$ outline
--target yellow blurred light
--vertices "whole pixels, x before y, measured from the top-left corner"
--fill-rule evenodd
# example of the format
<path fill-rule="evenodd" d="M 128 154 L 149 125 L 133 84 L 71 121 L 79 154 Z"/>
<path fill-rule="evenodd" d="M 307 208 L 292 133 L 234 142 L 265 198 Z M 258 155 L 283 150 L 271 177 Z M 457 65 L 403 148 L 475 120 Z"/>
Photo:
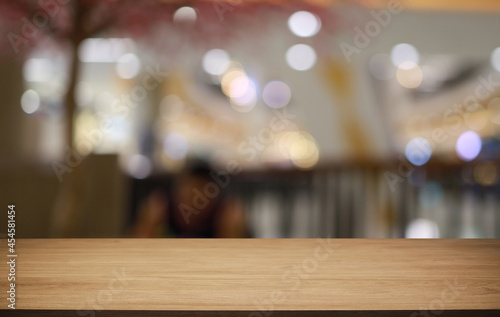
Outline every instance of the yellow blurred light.
<path fill-rule="evenodd" d="M 285 159 L 289 159 L 297 167 L 303 169 L 308 169 L 316 165 L 319 159 L 319 150 L 315 140 L 309 133 L 302 131 L 288 131 L 280 133 L 277 137 L 277 150 Z"/>
<path fill-rule="evenodd" d="M 303 136 L 301 134 L 297 133 L 294 140 L 292 145 L 291 145 L 289 153 L 290 153 L 290 158 L 293 160 L 300 160 L 308 156 L 308 152 L 310 149 L 310 141 Z"/>
<path fill-rule="evenodd" d="M 295 166 L 302 169 L 307 169 L 311 168 L 316 165 L 319 159 L 319 152 L 317 147 L 314 143 L 310 142 L 308 142 L 308 155 L 297 159 L 292 157 L 292 161 Z"/>
<path fill-rule="evenodd" d="M 277 148 L 282 157 L 286 159 L 290 159 L 290 149 L 293 143 L 295 132 L 287 131 L 285 131 L 278 134 L 275 139 L 277 144 Z"/>
<path fill-rule="evenodd" d="M 412 62 L 407 61 L 400 64 L 396 72 L 396 76 L 397 80 L 401 86 L 405 87 L 410 89 L 419 87 L 422 81 L 423 77 L 421 68 L 416 64 Z"/>
<path fill-rule="evenodd" d="M 96 129 L 97 129 L 97 121 L 93 115 L 88 112 L 82 112 L 77 118 L 75 124 L 75 139 L 76 149 L 80 155 L 87 155 L 94 151 L 96 145 L 87 137 L 89 133 Z"/>
<path fill-rule="evenodd" d="M 224 94 L 229 97 L 230 104 L 233 109 L 239 112 L 247 112 L 251 110 L 255 107 L 257 100 L 257 91 L 256 84 L 250 79 L 242 68 L 240 68 L 239 64 L 233 64 L 229 70 L 221 77 L 221 88 Z"/>
<path fill-rule="evenodd" d="M 232 99 L 230 99 L 230 104 L 231 106 L 235 111 L 242 112 L 242 113 L 251 111 L 255 106 L 256 104 L 256 102 L 250 101 L 250 102 L 245 104 L 241 104 L 236 101 Z"/>

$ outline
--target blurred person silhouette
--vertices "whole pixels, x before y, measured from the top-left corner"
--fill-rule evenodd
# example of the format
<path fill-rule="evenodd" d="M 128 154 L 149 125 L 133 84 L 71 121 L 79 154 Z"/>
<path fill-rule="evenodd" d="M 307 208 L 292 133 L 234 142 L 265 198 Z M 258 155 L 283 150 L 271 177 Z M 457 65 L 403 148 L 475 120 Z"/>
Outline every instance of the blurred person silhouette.
<path fill-rule="evenodd" d="M 202 161 L 194 161 L 187 164 L 187 167 L 174 180 L 172 188 L 167 193 L 159 188 L 155 190 L 139 205 L 137 221 L 132 232 L 134 237 L 148 238 L 163 237 L 188 238 L 243 238 L 248 237 L 242 203 L 233 197 L 229 197 L 219 183 L 218 174 L 210 168 L 208 164 Z"/>

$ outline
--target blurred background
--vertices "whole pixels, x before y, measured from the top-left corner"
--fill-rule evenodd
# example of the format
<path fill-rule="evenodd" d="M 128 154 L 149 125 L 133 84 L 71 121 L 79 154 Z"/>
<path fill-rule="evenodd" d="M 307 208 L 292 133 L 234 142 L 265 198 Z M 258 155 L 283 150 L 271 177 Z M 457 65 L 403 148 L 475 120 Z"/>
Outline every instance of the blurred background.
<path fill-rule="evenodd" d="M 17 238 L 78 237 L 240 237 L 273 238 L 285 237 L 400 238 L 500 238 L 500 2 L 487 0 L 435 1 L 422 0 L 364 1 L 307 0 L 299 1 L 174 1 L 85 0 L 1 1 L 0 6 L 0 198 L 6 215 L 0 218 L 0 233 L 7 238 L 7 205 L 16 204 Z"/>

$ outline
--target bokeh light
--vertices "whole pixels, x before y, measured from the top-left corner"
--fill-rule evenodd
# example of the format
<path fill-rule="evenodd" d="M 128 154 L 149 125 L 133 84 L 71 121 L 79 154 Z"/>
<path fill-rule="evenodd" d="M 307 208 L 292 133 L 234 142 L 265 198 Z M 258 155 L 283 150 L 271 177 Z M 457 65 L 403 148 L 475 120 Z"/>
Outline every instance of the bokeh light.
<path fill-rule="evenodd" d="M 36 91 L 30 89 L 24 92 L 21 98 L 21 107 L 24 112 L 28 114 L 31 114 L 35 112 L 39 109 L 40 105 L 40 97 Z"/>
<path fill-rule="evenodd" d="M 500 72 L 500 47 L 498 47 L 492 52 L 490 60 L 491 62 L 492 67 L 497 71 Z"/>
<path fill-rule="evenodd" d="M 118 59 L 116 65 L 116 71 L 119 77 L 126 79 L 130 79 L 135 77 L 139 73 L 141 65 L 139 58 L 135 54 L 130 53 L 122 55 Z"/>
<path fill-rule="evenodd" d="M 150 175 L 152 168 L 151 161 L 146 156 L 142 155 L 133 155 L 129 160 L 127 166 L 127 172 L 133 177 L 137 179 L 143 179 Z"/>
<path fill-rule="evenodd" d="M 30 58 L 24 63 L 23 68 L 23 77 L 25 81 L 30 82 L 44 82 L 50 79 L 53 74 L 53 70 L 54 66 L 51 60 L 42 58 Z"/>
<path fill-rule="evenodd" d="M 439 229 L 436 223 L 430 220 L 421 218 L 413 220 L 409 223 L 406 229 L 405 236 L 407 238 L 412 238 L 416 239 L 421 238 L 439 238 Z"/>
<path fill-rule="evenodd" d="M 416 64 L 412 62 L 407 61 L 400 64 L 397 69 L 396 73 L 396 77 L 399 84 L 404 87 L 411 89 L 419 87 L 422 82 L 423 77 L 421 68 Z"/>
<path fill-rule="evenodd" d="M 234 99 L 236 98 L 243 97 L 247 92 L 250 88 L 251 84 L 251 81 L 247 75 L 243 72 L 240 75 L 233 77 L 230 82 L 228 86 L 228 90 L 227 92 L 229 97 Z"/>
<path fill-rule="evenodd" d="M 173 16 L 173 19 L 174 23 L 179 24 L 192 24 L 196 21 L 197 17 L 197 13 L 196 12 L 193 8 L 185 6 L 178 9 L 176 11 Z"/>
<path fill-rule="evenodd" d="M 287 131 L 279 134 L 277 137 L 277 147 L 279 152 L 284 158 L 292 161 L 295 166 L 301 169 L 309 169 L 313 167 L 318 163 L 319 157 L 319 148 L 314 138 L 308 133 L 304 131 Z"/>
<path fill-rule="evenodd" d="M 237 107 L 232 108 L 241 112 L 245 112 L 250 110 L 256 105 L 257 99 L 257 88 L 255 82 L 251 79 L 249 77 L 247 81 L 236 82 L 235 86 L 241 85 L 242 87 L 235 88 L 239 93 L 244 89 L 243 94 L 234 97 L 230 97 L 230 101 L 232 105 Z"/>
<path fill-rule="evenodd" d="M 222 90 L 228 97 L 233 108 L 234 109 L 240 112 L 246 112 L 252 110 L 257 101 L 257 85 L 255 81 L 247 75 L 243 69 L 233 68 L 224 74 L 221 80 L 221 86 Z"/>
<path fill-rule="evenodd" d="M 459 158 L 464 161 L 470 161 L 474 159 L 478 156 L 480 152 L 482 147 L 482 143 L 481 139 L 477 133 L 473 131 L 467 131 L 462 134 L 458 139 L 456 145 L 456 152 Z"/>
<path fill-rule="evenodd" d="M 286 53 L 286 60 L 289 66 L 293 69 L 300 71 L 304 71 L 310 69 L 315 65 L 317 57 L 316 53 L 312 47 L 308 45 L 304 44 L 296 44 L 288 49 Z"/>
<path fill-rule="evenodd" d="M 421 166 L 428 162 L 432 154 L 432 149 L 430 143 L 426 139 L 421 137 L 418 137 L 411 140 L 407 145 L 405 149 L 405 155 L 408 161 L 417 166 Z"/>
<path fill-rule="evenodd" d="M 164 141 L 163 148 L 166 155 L 170 158 L 174 160 L 179 160 L 185 158 L 187 154 L 188 150 L 188 143 L 185 137 L 178 133 L 172 133 L 167 135 Z"/>
<path fill-rule="evenodd" d="M 416 48 L 410 44 L 406 43 L 402 43 L 393 47 L 391 51 L 391 58 L 393 65 L 397 67 L 401 67 L 401 64 L 405 62 L 411 62 L 414 64 L 418 64 L 420 59 L 419 54 Z M 406 67 L 410 67 L 410 64 L 407 64 Z M 402 66 L 405 67 L 405 65 Z"/>
<path fill-rule="evenodd" d="M 310 37 L 318 33 L 321 28 L 321 20 L 314 14 L 307 11 L 299 11 L 294 13 L 289 17 L 288 21 L 288 25 L 291 32 L 297 36 L 302 37 Z"/>
<path fill-rule="evenodd" d="M 208 73 L 215 76 L 222 75 L 228 68 L 230 64 L 230 58 L 229 54 L 225 51 L 221 49 L 211 49 L 204 55 L 202 63 L 203 65 L 203 69 Z"/>
<path fill-rule="evenodd" d="M 262 97 L 266 105 L 272 108 L 281 108 L 286 106 L 289 102 L 291 98 L 291 91 L 288 85 L 281 81 L 272 81 L 267 83 L 264 88 L 262 93 Z"/>
<path fill-rule="evenodd" d="M 78 54 L 79 58 L 82 62 L 101 63 L 109 63 L 116 62 L 121 56 L 134 50 L 135 46 L 134 41 L 128 38 L 88 38 L 81 43 L 78 49 Z"/>

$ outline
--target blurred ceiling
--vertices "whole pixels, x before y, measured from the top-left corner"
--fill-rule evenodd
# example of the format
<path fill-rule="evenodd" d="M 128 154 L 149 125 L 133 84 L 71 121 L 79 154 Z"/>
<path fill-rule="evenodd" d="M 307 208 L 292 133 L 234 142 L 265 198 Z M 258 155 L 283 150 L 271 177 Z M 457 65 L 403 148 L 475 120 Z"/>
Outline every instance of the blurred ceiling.
<path fill-rule="evenodd" d="M 425 10 L 448 11 L 486 12 L 500 12 L 500 1 L 494 0 L 418 0 L 363 0 L 362 3 L 369 6 L 376 7 L 386 7 L 390 2 L 401 3 L 403 7 L 415 10 Z M 314 0 L 318 2 L 324 1 L 325 2 L 332 2 L 329 0 Z"/>
<path fill-rule="evenodd" d="M 400 4 L 404 7 L 413 10 L 448 11 L 484 12 L 500 12 L 500 1 L 496 0 L 349 0 L 365 6 L 376 8 L 384 8 L 391 4 Z M 334 0 L 302 0 L 302 2 L 314 5 L 328 6 L 348 1 Z M 240 3 L 241 1 L 250 2 L 266 2 L 274 4 L 289 4 L 293 1 L 281 0 L 220 0 L 232 3 Z M 170 0 L 162 0 L 165 1 L 172 1 Z"/>

